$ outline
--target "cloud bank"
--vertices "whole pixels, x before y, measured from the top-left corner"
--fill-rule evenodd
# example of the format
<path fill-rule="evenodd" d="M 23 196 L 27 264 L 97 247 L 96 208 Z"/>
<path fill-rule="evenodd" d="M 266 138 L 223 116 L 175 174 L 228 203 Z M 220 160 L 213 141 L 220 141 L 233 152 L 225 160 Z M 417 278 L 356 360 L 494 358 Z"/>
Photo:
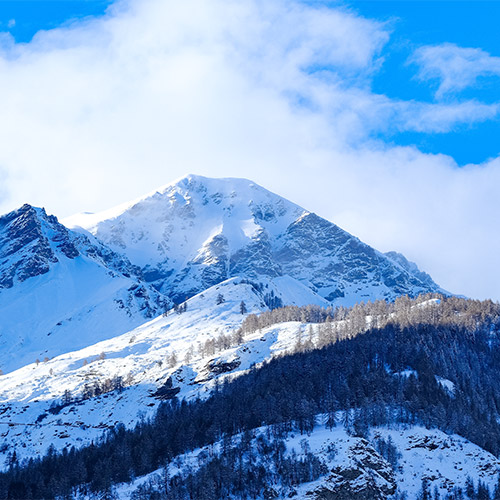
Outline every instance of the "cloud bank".
<path fill-rule="evenodd" d="M 395 249 L 415 260 L 446 289 L 471 296 L 500 298 L 499 237 L 494 229 L 500 213 L 494 188 L 500 181 L 500 161 L 460 169 L 450 157 L 424 154 L 412 147 L 397 147 L 376 138 L 384 131 L 448 132 L 459 124 L 488 120 L 498 115 L 498 106 L 473 101 L 428 103 L 396 100 L 372 92 L 371 81 L 381 66 L 390 33 L 385 25 L 342 8 L 315 7 L 291 1 L 223 0 L 125 0 L 115 3 L 103 18 L 82 20 L 64 28 L 38 33 L 31 43 L 19 45 L 5 34 L 0 42 L 0 175 L 3 180 L 0 205 L 2 213 L 24 202 L 43 206 L 60 217 L 84 210 L 97 211 L 138 196 L 188 172 L 211 176 L 238 176 L 250 178 L 333 221 L 383 251 Z"/>

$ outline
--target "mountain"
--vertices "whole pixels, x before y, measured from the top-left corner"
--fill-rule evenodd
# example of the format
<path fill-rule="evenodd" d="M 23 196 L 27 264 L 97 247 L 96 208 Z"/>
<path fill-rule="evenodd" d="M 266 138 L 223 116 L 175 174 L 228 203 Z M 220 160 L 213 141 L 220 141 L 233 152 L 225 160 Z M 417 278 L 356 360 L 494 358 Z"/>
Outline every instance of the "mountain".
<path fill-rule="evenodd" d="M 413 499 L 421 481 L 431 476 L 442 457 L 454 461 L 455 469 L 431 481 L 442 491 L 453 484 L 464 488 L 463 469 L 493 488 L 499 462 L 490 454 L 500 450 L 500 424 L 496 424 L 497 370 L 493 349 L 497 344 L 498 307 L 491 303 L 477 303 L 443 294 L 433 279 L 400 254 L 378 252 L 334 224 L 247 180 L 187 176 L 138 200 L 98 214 L 80 214 L 61 222 L 41 209 L 26 205 L 0 218 L 0 368 L 0 427 L 0 471 L 0 498 L 40 498 L 69 495 L 69 489 L 87 484 L 71 498 L 112 497 L 115 483 L 126 482 L 115 491 L 123 499 L 158 475 L 158 468 L 172 458 L 176 498 L 187 498 L 182 490 L 201 481 L 206 467 L 232 482 L 236 463 L 224 462 L 234 456 L 246 461 L 248 480 L 273 484 L 253 497 L 270 499 L 292 496 L 322 500 L 333 498 L 385 498 L 397 489 Z M 191 499 L 233 498 L 220 491 L 216 494 L 192 494 Z M 164 498 L 152 488 L 132 498 Z M 399 466 L 389 460 L 397 444 L 402 455 Z M 378 436 L 392 437 L 396 443 L 380 445 Z M 28 460 L 49 453 L 49 463 Z M 337 309 L 377 298 L 387 300 Z M 343 425 L 332 431 L 331 420 Z M 487 418 L 472 410 L 483 408 Z"/>
<path fill-rule="evenodd" d="M 69 229 L 43 209 L 26 205 L 0 218 L 0 369 L 7 372 L 33 362 L 85 347 L 126 332 L 163 312 L 168 305 L 179 303 L 231 278 L 245 279 L 262 292 L 262 307 L 272 308 L 287 304 L 350 305 L 362 300 L 393 299 L 403 294 L 415 296 L 421 293 L 441 291 L 431 278 L 398 253 L 382 254 L 330 222 L 245 179 L 211 179 L 190 175 L 140 199 L 99 214 L 82 214 L 66 220 Z M 271 288 L 263 291 L 264 283 Z"/>
<path fill-rule="evenodd" d="M 428 276 L 401 256 L 382 254 L 332 223 L 245 179 L 213 179 L 189 175 L 134 202 L 97 214 L 80 214 L 64 221 L 72 229 L 88 231 L 115 251 L 124 255 L 134 264 L 140 267 L 145 279 L 175 302 L 179 302 L 229 278 L 239 276 L 255 280 L 287 276 L 302 283 L 323 298 L 336 305 L 351 305 L 361 300 L 385 299 L 392 300 L 403 294 L 415 296 L 421 293 L 443 291 Z"/>
<path fill-rule="evenodd" d="M 260 290 L 243 278 L 232 278 L 186 301 L 187 307 L 165 314 L 123 335 L 42 363 L 29 365 L 0 378 L 1 423 L 10 423 L 1 433 L 0 452 L 6 466 L 21 464 L 0 475 L 0 498 L 48 498 L 66 495 L 72 499 L 123 498 L 240 499 L 250 491 L 257 500 L 288 498 L 323 500 L 338 498 L 349 500 L 422 499 L 421 486 L 447 500 L 492 498 L 479 492 L 483 487 L 493 491 L 499 476 L 500 425 L 497 419 L 500 331 L 500 308 L 498 304 L 441 296 L 430 296 L 387 303 L 367 304 L 337 311 L 312 306 L 279 308 L 269 312 L 263 303 L 263 294 L 275 285 L 267 281 Z M 28 464 L 27 459 L 49 452 L 47 460 Z M 265 311 L 258 316 L 240 313 L 243 298 L 249 313 Z M 469 476 L 477 493 L 464 495 L 470 488 Z M 80 493 L 71 488 L 82 485 Z"/>
<path fill-rule="evenodd" d="M 26 204 L 19 209 L 0 217 L 0 318 L 0 367 L 4 372 L 78 348 L 83 347 L 127 331 L 162 312 L 168 300 L 142 280 L 141 271 L 123 256 L 116 253 L 91 236 L 86 236 L 67 229 L 53 216 L 47 215 L 44 210 Z"/>

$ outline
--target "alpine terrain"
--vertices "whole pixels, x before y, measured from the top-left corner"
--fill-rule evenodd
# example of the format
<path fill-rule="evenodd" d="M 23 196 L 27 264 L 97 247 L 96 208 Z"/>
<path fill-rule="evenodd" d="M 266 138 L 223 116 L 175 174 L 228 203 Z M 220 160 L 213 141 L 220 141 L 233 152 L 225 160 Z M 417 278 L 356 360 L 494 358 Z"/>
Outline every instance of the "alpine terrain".
<path fill-rule="evenodd" d="M 384 255 L 358 240 L 334 224 L 244 179 L 211 179 L 190 175 L 132 203 L 98 214 L 84 214 L 66 219 L 65 224 L 76 230 L 83 228 L 118 253 L 125 255 L 133 263 L 141 268 L 145 279 L 159 290 L 179 302 L 231 277 L 264 278 L 277 278 L 286 276 L 303 284 L 320 297 L 339 305 L 351 305 L 361 300 L 384 298 L 391 300 L 402 294 L 414 295 L 440 290 L 430 277 L 396 253 Z"/>
<path fill-rule="evenodd" d="M 245 179 L 212 179 L 190 175 L 137 200 L 97 214 L 83 213 L 61 221 L 41 208 L 25 205 L 0 219 L 0 498 L 151 499 L 308 499 L 312 500 L 379 499 L 498 499 L 500 462 L 500 305 L 456 297 L 441 289 L 431 277 L 396 251 L 383 254 L 323 218 Z"/>

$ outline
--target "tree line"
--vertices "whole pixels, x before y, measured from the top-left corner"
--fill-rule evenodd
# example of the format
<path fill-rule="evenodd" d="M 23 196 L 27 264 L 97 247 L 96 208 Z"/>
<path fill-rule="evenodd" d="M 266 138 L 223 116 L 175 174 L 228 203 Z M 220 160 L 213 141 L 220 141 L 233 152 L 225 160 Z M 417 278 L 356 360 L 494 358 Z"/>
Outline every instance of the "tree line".
<path fill-rule="evenodd" d="M 391 423 L 420 424 L 459 434 L 498 456 L 500 452 L 500 427 L 498 420 L 500 405 L 500 352 L 498 305 L 494 303 L 432 297 L 441 302 L 427 303 L 403 298 L 396 316 L 392 316 L 391 306 L 386 306 L 387 320 L 379 324 L 370 322 L 366 331 L 324 346 L 271 359 L 260 368 L 216 387 L 212 396 L 206 400 L 164 402 L 152 420 L 140 423 L 130 431 L 119 425 L 103 441 L 82 449 L 65 450 L 59 454 L 52 449 L 46 457 L 12 465 L 8 471 L 0 475 L 0 498 L 52 498 L 70 494 L 80 487 L 90 492 L 109 491 L 112 485 L 154 471 L 185 452 L 264 425 L 273 425 L 278 433 L 294 429 L 306 434 L 314 429 L 316 414 L 327 414 L 329 426 L 337 425 L 338 410 L 343 410 L 343 424 L 355 435 L 365 436 L 370 427 Z M 455 387 L 453 394 L 441 384 L 437 376 L 451 381 Z M 400 376 L 407 370 L 410 376 Z"/>

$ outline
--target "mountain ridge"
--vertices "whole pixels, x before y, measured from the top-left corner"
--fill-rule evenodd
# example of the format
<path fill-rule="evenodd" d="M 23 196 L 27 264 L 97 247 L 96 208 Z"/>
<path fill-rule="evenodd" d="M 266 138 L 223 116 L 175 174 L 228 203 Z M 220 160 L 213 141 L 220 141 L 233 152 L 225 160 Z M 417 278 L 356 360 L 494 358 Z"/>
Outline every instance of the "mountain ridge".
<path fill-rule="evenodd" d="M 123 256 L 115 253 L 93 237 L 74 232 L 61 225 L 55 216 L 47 215 L 44 209 L 25 204 L 19 209 L 0 217 L 0 313 L 2 320 L 0 327 L 0 368 L 5 372 L 33 362 L 37 359 L 42 360 L 122 333 L 163 312 L 168 300 L 143 281 L 140 269 L 132 264 Z"/>
<path fill-rule="evenodd" d="M 64 220 L 72 229 L 89 231 L 116 251 L 124 253 L 130 261 L 140 266 L 147 281 L 178 302 L 230 277 L 243 276 L 254 279 L 259 276 L 272 277 L 288 275 L 301 281 L 325 299 L 337 305 L 351 305 L 360 300 L 392 299 L 401 294 L 416 295 L 429 292 L 444 292 L 430 277 L 404 258 L 382 254 L 331 222 L 246 179 L 228 178 L 214 179 L 193 175 L 188 175 L 130 203 L 96 214 L 80 214 Z"/>
<path fill-rule="evenodd" d="M 266 308 L 286 304 L 287 290 L 302 290 L 299 295 L 312 303 L 350 306 L 359 301 L 383 299 L 392 300 L 403 294 L 414 296 L 423 293 L 443 291 L 431 278 L 398 253 L 384 255 L 332 223 L 246 179 L 217 179 L 188 175 L 134 201 L 98 214 L 85 214 L 63 221 L 75 228 L 68 228 L 43 209 L 26 204 L 0 218 L 0 312 L 4 319 L 0 329 L 0 369 L 7 371 L 29 363 L 81 348 L 126 332 L 162 313 L 166 309 L 232 278 L 247 279 L 259 286 L 274 279 L 273 297 L 269 297 Z"/>

